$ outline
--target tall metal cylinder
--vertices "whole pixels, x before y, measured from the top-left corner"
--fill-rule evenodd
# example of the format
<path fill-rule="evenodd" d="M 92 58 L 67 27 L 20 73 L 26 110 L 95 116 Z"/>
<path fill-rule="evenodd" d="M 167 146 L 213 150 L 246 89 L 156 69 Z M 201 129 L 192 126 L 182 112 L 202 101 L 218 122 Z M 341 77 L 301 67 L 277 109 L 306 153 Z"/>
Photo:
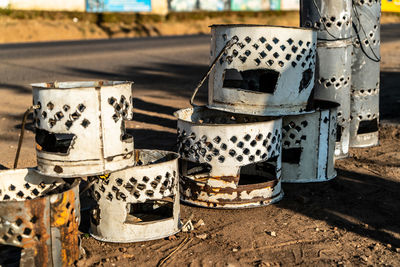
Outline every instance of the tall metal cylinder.
<path fill-rule="evenodd" d="M 355 0 L 353 8 L 353 19 L 354 23 L 353 32 L 353 44 L 352 73 L 351 102 L 350 144 L 351 147 L 366 147 L 373 146 L 378 144 L 379 104 L 379 92 L 380 82 L 379 78 L 380 70 L 380 19 L 381 13 L 380 4 L 380 0 L 363 1 L 359 0 Z"/>
<path fill-rule="evenodd" d="M 347 157 L 348 153 L 350 134 L 350 98 L 351 76 L 351 63 L 352 43 L 351 39 L 352 31 L 352 19 L 351 14 L 352 0 L 331 1 L 319 0 L 301 0 L 300 9 L 300 16 L 301 26 L 317 29 L 317 52 L 316 73 L 314 91 L 315 98 L 329 101 L 338 102 L 340 105 L 337 112 L 337 137 L 335 149 L 335 159 Z"/>

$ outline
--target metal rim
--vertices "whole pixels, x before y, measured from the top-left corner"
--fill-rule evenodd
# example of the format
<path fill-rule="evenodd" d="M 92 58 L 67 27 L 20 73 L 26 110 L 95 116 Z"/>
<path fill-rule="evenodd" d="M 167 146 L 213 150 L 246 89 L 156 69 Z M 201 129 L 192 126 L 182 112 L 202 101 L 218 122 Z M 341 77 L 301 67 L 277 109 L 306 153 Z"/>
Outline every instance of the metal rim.
<path fill-rule="evenodd" d="M 78 81 L 60 82 L 54 81 L 56 82 L 35 83 L 31 84 L 32 87 L 36 89 L 81 89 L 97 87 L 107 87 L 112 86 L 127 85 L 131 85 L 135 82 L 131 81 L 117 81 L 105 80 L 101 80 L 99 81 Z"/>

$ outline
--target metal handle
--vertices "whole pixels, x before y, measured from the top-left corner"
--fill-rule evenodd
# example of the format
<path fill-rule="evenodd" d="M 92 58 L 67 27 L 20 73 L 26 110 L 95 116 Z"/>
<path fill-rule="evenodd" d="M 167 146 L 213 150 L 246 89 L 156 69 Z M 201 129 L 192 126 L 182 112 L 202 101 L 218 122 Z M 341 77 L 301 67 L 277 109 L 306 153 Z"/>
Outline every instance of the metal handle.
<path fill-rule="evenodd" d="M 36 109 L 40 109 L 40 105 L 33 105 L 26 110 L 23 116 L 21 127 L 20 137 L 19 138 L 18 145 L 14 162 L 14 169 L 17 168 L 18 162 L 19 157 L 22 144 L 24 135 L 25 126 L 27 118 L 30 112 Z"/>
<path fill-rule="evenodd" d="M 217 57 L 213 60 L 212 64 L 210 65 L 208 70 L 202 78 L 195 89 L 190 100 L 190 105 L 192 106 L 196 106 L 194 103 L 194 99 L 199 89 L 203 84 L 204 82 L 208 77 L 215 66 L 215 65 L 222 56 L 226 50 L 230 49 L 233 45 L 237 43 L 239 40 L 237 36 L 233 36 L 231 40 L 230 39 L 219 53 Z"/>

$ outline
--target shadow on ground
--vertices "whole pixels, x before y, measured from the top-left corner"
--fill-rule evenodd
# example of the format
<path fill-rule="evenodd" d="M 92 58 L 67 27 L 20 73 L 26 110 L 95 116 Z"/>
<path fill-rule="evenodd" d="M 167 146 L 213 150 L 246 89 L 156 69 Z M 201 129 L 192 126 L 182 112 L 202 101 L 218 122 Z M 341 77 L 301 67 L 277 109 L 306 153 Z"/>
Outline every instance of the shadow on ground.
<path fill-rule="evenodd" d="M 369 237 L 385 244 L 388 243 L 400 248 L 400 207 L 398 204 L 400 200 L 400 184 L 380 177 L 374 176 L 338 169 L 338 177 L 331 181 L 325 183 L 303 184 L 284 184 L 285 198 L 277 205 L 282 208 L 289 209 L 307 216 L 314 219 L 326 221 L 330 225 L 339 227 L 349 232 L 353 232 L 361 236 Z"/>

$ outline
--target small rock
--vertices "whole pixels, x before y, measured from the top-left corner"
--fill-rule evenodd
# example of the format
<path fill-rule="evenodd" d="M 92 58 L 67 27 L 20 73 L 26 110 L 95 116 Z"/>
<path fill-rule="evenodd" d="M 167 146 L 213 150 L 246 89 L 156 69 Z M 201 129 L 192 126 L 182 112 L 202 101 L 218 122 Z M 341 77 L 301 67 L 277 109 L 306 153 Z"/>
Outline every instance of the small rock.
<path fill-rule="evenodd" d="M 203 234 L 196 235 L 196 237 L 200 239 L 204 240 L 209 236 L 205 233 Z"/>
<path fill-rule="evenodd" d="M 315 227 L 315 231 L 317 231 L 317 232 L 321 230 L 317 227 L 316 229 Z"/>
<path fill-rule="evenodd" d="M 238 249 L 237 248 L 233 248 L 232 251 L 233 252 L 238 252 Z"/>
<path fill-rule="evenodd" d="M 396 248 L 395 252 L 396 251 L 398 253 L 400 253 L 400 248 Z"/>
<path fill-rule="evenodd" d="M 128 250 L 127 249 L 122 247 L 123 248 L 119 248 L 119 251 L 123 253 L 124 253 Z"/>
<path fill-rule="evenodd" d="M 387 244 L 386 246 L 388 249 L 392 249 L 392 245 L 391 244 Z"/>
<path fill-rule="evenodd" d="M 368 263 L 369 261 L 368 257 L 364 256 L 366 255 L 361 255 L 363 256 L 360 256 L 360 258 L 363 262 Z"/>
<path fill-rule="evenodd" d="M 267 231 L 267 235 L 268 234 L 271 236 L 276 237 L 277 236 L 275 231 Z"/>
<path fill-rule="evenodd" d="M 194 228 L 198 228 L 205 225 L 204 221 L 201 219 L 199 221 L 198 220 L 194 226 Z"/>
<path fill-rule="evenodd" d="M 124 258 L 134 258 L 134 255 L 132 254 L 126 254 L 128 253 L 124 254 L 121 256 Z"/>

